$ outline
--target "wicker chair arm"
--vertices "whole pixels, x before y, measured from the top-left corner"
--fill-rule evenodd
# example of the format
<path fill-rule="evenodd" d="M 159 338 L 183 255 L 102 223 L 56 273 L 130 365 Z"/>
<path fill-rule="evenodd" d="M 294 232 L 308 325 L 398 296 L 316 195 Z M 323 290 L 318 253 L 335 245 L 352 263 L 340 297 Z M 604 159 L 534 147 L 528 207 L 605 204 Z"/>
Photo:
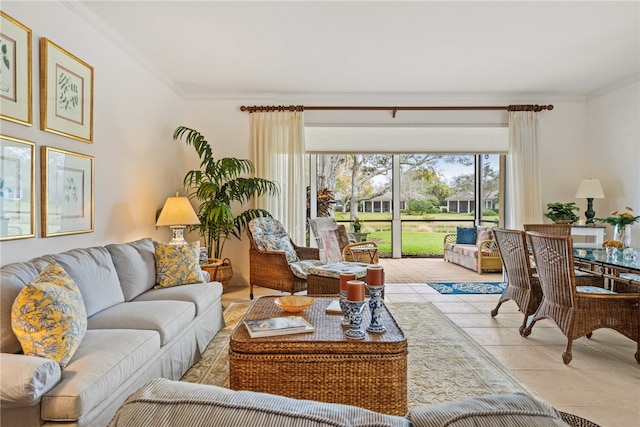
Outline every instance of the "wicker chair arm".
<path fill-rule="evenodd" d="M 318 248 L 308 247 L 304 247 L 294 246 L 299 258 L 303 260 L 316 260 L 320 259 L 320 252 Z"/>
<path fill-rule="evenodd" d="M 478 255 L 482 254 L 482 256 L 492 256 L 499 257 L 499 252 L 497 244 L 495 240 L 485 240 L 480 243 L 478 250 L 480 254 Z"/>
<path fill-rule="evenodd" d="M 457 238 L 457 234 L 446 234 L 444 237 L 443 243 L 445 244 L 448 243 L 456 243 Z"/>
<path fill-rule="evenodd" d="M 347 250 L 355 247 L 355 248 L 363 246 L 366 247 L 378 247 L 377 243 L 371 241 L 367 241 L 365 242 L 358 242 L 349 244 L 344 247 L 343 250 Z"/>

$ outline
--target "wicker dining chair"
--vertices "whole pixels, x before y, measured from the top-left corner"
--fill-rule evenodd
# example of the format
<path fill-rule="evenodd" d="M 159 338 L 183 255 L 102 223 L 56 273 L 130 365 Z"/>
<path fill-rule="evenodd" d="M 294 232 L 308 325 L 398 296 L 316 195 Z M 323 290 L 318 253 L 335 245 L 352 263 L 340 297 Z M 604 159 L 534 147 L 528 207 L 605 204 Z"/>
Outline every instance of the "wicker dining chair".
<path fill-rule="evenodd" d="M 640 364 L 640 294 L 618 294 L 611 291 L 601 291 L 606 293 L 585 293 L 577 286 L 574 272 L 573 245 L 571 236 L 553 236 L 532 232 L 528 232 L 527 236 L 532 247 L 543 296 L 542 301 L 525 331 L 525 337 L 537 321 L 546 318 L 552 319 L 556 323 L 567 338 L 567 345 L 562 357 L 564 363 L 569 364 L 572 358 L 572 345 L 574 340 L 585 335 L 590 338 L 594 330 L 601 328 L 611 328 L 631 339 L 637 343 L 635 358 Z"/>
<path fill-rule="evenodd" d="M 571 234 L 571 224 L 557 224 L 524 224 L 523 227 L 525 232 L 529 232 L 528 231 L 551 235 L 567 236 Z"/>
<path fill-rule="evenodd" d="M 496 306 L 491 312 L 492 318 L 497 315 L 500 307 L 504 302 L 511 300 L 515 302 L 524 316 L 523 322 L 519 329 L 519 333 L 523 336 L 529 317 L 534 314 L 542 299 L 542 292 L 538 278 L 533 275 L 534 270 L 531 266 L 529 251 L 527 247 L 525 232 L 520 230 L 512 230 L 500 228 L 493 228 L 494 235 L 502 261 L 507 281 L 507 285 Z"/>

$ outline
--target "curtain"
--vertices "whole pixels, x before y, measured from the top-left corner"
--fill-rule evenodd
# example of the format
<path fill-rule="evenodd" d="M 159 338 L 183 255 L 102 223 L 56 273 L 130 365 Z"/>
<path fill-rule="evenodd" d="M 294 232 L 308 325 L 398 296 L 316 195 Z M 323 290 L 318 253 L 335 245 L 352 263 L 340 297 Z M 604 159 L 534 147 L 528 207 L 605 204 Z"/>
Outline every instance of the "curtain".
<path fill-rule="evenodd" d="M 256 207 L 265 209 L 281 222 L 291 238 L 297 245 L 305 246 L 306 226 L 306 184 L 304 158 L 305 151 L 304 142 L 304 126 L 303 113 L 299 111 L 272 111 L 268 112 L 250 112 L 250 137 L 254 163 L 256 170 L 256 176 L 277 182 L 280 188 L 280 195 L 276 197 L 261 197 L 256 202 Z"/>
<path fill-rule="evenodd" d="M 509 116 L 509 152 L 507 156 L 507 176 L 505 228 L 523 229 L 523 224 L 532 223 L 541 223 L 543 218 L 540 174 L 538 164 L 538 144 L 537 140 L 539 127 L 537 113 L 532 111 L 510 111 Z"/>

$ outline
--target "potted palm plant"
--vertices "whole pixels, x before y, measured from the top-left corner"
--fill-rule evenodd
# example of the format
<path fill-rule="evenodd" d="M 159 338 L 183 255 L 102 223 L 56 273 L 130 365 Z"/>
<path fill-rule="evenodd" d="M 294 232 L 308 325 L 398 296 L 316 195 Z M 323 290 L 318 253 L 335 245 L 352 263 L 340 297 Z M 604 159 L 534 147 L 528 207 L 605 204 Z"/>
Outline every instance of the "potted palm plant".
<path fill-rule="evenodd" d="M 263 178 L 246 176 L 255 173 L 254 165 L 250 160 L 233 158 L 214 158 L 211 147 L 202 134 L 195 130 L 184 126 L 178 126 L 174 132 L 173 140 L 182 140 L 188 145 L 192 145 L 201 159 L 200 169 L 187 171 L 183 181 L 189 199 L 200 201 L 197 213 L 200 223 L 189 228 L 198 230 L 207 248 L 208 256 L 216 267 L 211 279 L 222 281 L 225 286 L 231 278 L 232 269 L 230 260 L 221 258 L 225 244 L 230 238 L 240 239 L 250 220 L 262 216 L 271 216 L 267 210 L 249 208 L 235 215 L 232 209 L 232 204 L 245 205 L 251 198 L 265 195 L 274 196 L 280 192 L 277 183 Z M 220 277 L 227 280 L 226 284 Z"/>

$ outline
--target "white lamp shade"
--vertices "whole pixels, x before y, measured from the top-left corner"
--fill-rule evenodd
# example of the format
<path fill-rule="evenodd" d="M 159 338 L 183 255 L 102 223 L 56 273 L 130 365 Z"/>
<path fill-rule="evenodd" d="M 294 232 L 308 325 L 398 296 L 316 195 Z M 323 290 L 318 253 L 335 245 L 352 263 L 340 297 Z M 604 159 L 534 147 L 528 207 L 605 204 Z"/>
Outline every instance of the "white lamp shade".
<path fill-rule="evenodd" d="M 168 197 L 163 207 L 160 215 L 155 226 L 164 226 L 187 225 L 199 224 L 200 222 L 192 206 L 187 197 L 181 197 L 178 196 L 174 197 Z"/>
<path fill-rule="evenodd" d="M 575 198 L 603 198 L 605 197 L 600 183 L 598 179 L 586 179 L 582 180 L 576 193 Z"/>

